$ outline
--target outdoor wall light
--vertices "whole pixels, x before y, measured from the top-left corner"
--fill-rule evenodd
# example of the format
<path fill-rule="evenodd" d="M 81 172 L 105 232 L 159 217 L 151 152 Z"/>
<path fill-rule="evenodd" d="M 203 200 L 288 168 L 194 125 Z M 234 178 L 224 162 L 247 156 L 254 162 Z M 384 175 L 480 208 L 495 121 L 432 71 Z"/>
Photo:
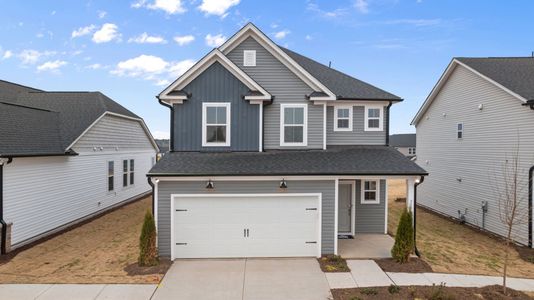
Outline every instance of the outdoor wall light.
<path fill-rule="evenodd" d="M 206 184 L 205 188 L 208 189 L 214 189 L 214 184 L 212 180 L 210 178 Z"/>
<path fill-rule="evenodd" d="M 285 179 L 282 179 L 279 186 L 281 189 L 286 189 L 287 187 L 287 181 L 286 183 Z"/>

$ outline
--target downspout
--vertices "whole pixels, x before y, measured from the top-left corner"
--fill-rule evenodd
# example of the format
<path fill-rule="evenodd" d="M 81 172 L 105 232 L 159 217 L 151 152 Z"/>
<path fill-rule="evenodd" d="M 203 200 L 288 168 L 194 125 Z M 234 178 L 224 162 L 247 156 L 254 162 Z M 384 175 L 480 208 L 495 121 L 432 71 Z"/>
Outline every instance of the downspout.
<path fill-rule="evenodd" d="M 424 180 L 424 176 L 421 176 L 419 182 L 416 182 L 414 185 L 414 201 L 413 205 L 414 205 L 413 209 L 414 213 L 413 214 L 414 234 L 414 243 L 415 255 L 416 253 L 417 257 L 421 257 L 420 253 L 417 247 L 416 238 L 416 229 L 417 229 L 416 225 L 417 217 L 416 219 L 416 214 L 417 208 L 416 210 L 417 202 L 417 188 Z"/>
<path fill-rule="evenodd" d="M 388 146 L 389 146 L 390 126 L 390 108 L 394 102 L 390 101 L 386 109 L 387 116 L 386 131 L 386 140 L 385 145 Z"/>
<path fill-rule="evenodd" d="M 7 224 L 4 219 L 4 214 L 3 183 L 3 169 L 4 165 L 6 165 L 12 162 L 12 158 L 10 156 L 7 160 L 0 158 L 0 223 L 2 226 L 1 238 L 0 243 L 0 255 L 6 254 L 7 252 L 6 245 L 7 247 Z"/>
<path fill-rule="evenodd" d="M 159 97 L 160 96 L 156 96 L 157 99 L 160 104 L 169 108 L 170 110 L 170 147 L 169 151 L 172 152 L 174 151 L 174 105 L 170 105 L 162 101 Z"/>
<path fill-rule="evenodd" d="M 533 235 L 533 184 L 534 166 L 532 166 L 529 170 L 529 175 L 528 194 L 528 198 L 529 196 L 528 203 L 528 246 L 532 249 L 533 243 L 532 239 Z"/>
<path fill-rule="evenodd" d="M 155 188 L 154 184 L 151 179 L 151 177 L 147 177 L 148 184 L 151 186 L 152 192 L 152 216 L 155 216 Z"/>

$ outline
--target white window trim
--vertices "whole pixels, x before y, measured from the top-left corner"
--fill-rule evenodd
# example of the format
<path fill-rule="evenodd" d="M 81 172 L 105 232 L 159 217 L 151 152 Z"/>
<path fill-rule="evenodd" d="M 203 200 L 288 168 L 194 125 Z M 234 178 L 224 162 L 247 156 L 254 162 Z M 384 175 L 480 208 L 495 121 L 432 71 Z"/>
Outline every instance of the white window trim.
<path fill-rule="evenodd" d="M 365 131 L 383 131 L 384 115 L 384 110 L 383 106 L 371 105 L 366 105 L 365 108 L 365 122 L 364 127 L 365 125 Z M 380 109 L 379 126 L 378 128 L 370 128 L 368 125 L 369 116 L 368 115 L 368 110 L 371 109 Z M 371 118 L 374 119 L 376 118 Z"/>
<path fill-rule="evenodd" d="M 376 179 L 362 179 L 361 182 L 361 204 L 380 204 L 380 180 Z M 376 200 L 372 201 L 366 201 L 364 195 L 365 197 L 365 182 L 368 181 L 372 181 L 376 182 Z"/>
<path fill-rule="evenodd" d="M 352 131 L 353 129 L 353 106 L 335 106 L 334 109 L 334 131 Z M 338 110 L 341 109 L 349 109 L 349 115 L 348 119 L 349 123 L 349 127 L 347 128 L 339 128 L 338 125 L 338 119 L 339 121 L 338 114 Z M 343 119 L 347 119 L 345 118 L 340 118 Z"/>
<path fill-rule="evenodd" d="M 280 104 L 280 146 L 307 146 L 308 120 L 308 104 Z M 286 143 L 285 140 L 285 130 L 284 132 L 285 124 L 285 108 L 303 108 L 303 142 L 299 143 Z"/>
<path fill-rule="evenodd" d="M 462 140 L 464 136 L 464 124 L 462 123 L 457 123 L 456 126 L 456 139 L 458 140 Z M 458 133 L 460 132 L 462 133 L 462 137 L 460 138 L 458 137 Z M 462 129 L 460 130 L 458 129 L 458 125 L 461 125 L 462 127 Z"/>
<path fill-rule="evenodd" d="M 115 171 L 115 161 L 113 160 L 107 160 L 106 163 L 106 172 L 108 181 L 107 183 L 106 190 L 107 188 L 107 193 L 110 194 L 115 192 L 117 187 L 116 185 L 115 178 L 116 178 Z M 113 189 L 109 190 L 109 178 L 112 177 L 113 177 Z M 111 175 L 109 175 L 109 163 L 112 163 L 113 167 L 113 174 Z"/>
<path fill-rule="evenodd" d="M 244 50 L 243 53 L 243 66 L 248 67 L 255 67 L 256 65 L 256 50 Z M 252 54 L 253 58 L 253 63 L 251 64 L 247 64 L 245 59 L 247 55 L 248 54 Z"/>
<path fill-rule="evenodd" d="M 202 105 L 202 147 L 226 147 L 230 146 L 231 121 L 231 111 L 230 113 L 231 105 L 229 102 L 204 102 Z M 226 143 L 211 143 L 207 142 L 207 117 L 206 113 L 208 107 L 226 107 Z"/>

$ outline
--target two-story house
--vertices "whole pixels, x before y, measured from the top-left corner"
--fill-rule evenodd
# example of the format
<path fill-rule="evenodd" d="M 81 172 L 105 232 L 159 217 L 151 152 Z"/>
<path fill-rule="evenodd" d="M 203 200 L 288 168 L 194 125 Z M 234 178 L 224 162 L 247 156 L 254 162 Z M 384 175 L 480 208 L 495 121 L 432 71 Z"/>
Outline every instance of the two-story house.
<path fill-rule="evenodd" d="M 283 257 L 316 256 L 338 253 L 338 236 L 365 233 L 385 234 L 387 230 L 387 182 L 393 178 L 405 178 L 408 184 L 408 201 L 413 206 L 413 187 L 426 172 L 393 148 L 387 146 L 390 107 L 403 99 L 277 45 L 250 22 L 222 45 L 209 53 L 162 92 L 158 97 L 161 104 L 171 108 L 171 151 L 147 174 L 153 184 L 160 256 L 173 258 L 256 257 Z"/>
<path fill-rule="evenodd" d="M 393 147 L 406 156 L 413 159 L 416 155 L 416 134 L 394 134 L 390 135 L 389 144 L 392 148 Z"/>
<path fill-rule="evenodd" d="M 533 247 L 533 204 L 532 187 L 534 168 L 534 99 L 534 57 L 501 57 L 475 58 L 459 57 L 452 60 L 412 121 L 417 131 L 417 163 L 431 173 L 419 193 L 419 204 L 442 214 L 455 218 L 479 228 L 506 237 L 509 230 L 502 218 L 507 210 L 512 211 L 510 206 L 506 205 L 506 199 L 517 199 L 517 206 L 512 238 L 518 243 Z"/>

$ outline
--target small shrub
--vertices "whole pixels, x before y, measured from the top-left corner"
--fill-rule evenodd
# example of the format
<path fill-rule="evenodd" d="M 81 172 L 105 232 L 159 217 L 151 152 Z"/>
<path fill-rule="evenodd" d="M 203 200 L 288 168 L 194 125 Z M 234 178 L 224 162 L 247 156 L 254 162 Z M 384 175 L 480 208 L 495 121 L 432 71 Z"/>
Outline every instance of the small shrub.
<path fill-rule="evenodd" d="M 395 294 L 400 292 L 400 287 L 396 285 L 392 284 L 388 287 L 388 292 L 391 294 Z"/>
<path fill-rule="evenodd" d="M 437 286 L 434 284 L 433 284 L 431 292 L 429 296 L 429 300 L 450 300 L 454 299 L 454 297 L 450 295 L 448 295 L 445 289 L 446 285 L 442 282 L 441 284 Z"/>
<path fill-rule="evenodd" d="M 395 242 L 391 252 L 392 257 L 399 263 L 405 263 L 407 262 L 414 247 L 414 234 L 412 222 L 412 214 L 405 209 L 402 214 L 400 219 L 395 237 Z"/>
<path fill-rule="evenodd" d="M 409 293 L 411 297 L 415 297 L 416 293 L 416 288 L 413 286 L 409 286 L 408 289 L 408 293 Z"/>
<path fill-rule="evenodd" d="M 145 215 L 140 237 L 140 245 L 139 243 L 140 251 L 138 261 L 139 266 L 154 266 L 159 264 L 156 243 L 156 231 L 155 222 L 151 212 L 147 211 Z"/>
<path fill-rule="evenodd" d="M 534 256 L 529 256 L 529 258 L 528 256 L 526 260 L 531 263 L 534 263 Z"/>
<path fill-rule="evenodd" d="M 378 291 L 376 289 L 372 288 L 362 288 L 361 293 L 368 296 L 373 296 L 378 294 Z"/>
<path fill-rule="evenodd" d="M 350 300 L 363 300 L 359 297 L 355 296 L 353 297 L 351 297 Z"/>

